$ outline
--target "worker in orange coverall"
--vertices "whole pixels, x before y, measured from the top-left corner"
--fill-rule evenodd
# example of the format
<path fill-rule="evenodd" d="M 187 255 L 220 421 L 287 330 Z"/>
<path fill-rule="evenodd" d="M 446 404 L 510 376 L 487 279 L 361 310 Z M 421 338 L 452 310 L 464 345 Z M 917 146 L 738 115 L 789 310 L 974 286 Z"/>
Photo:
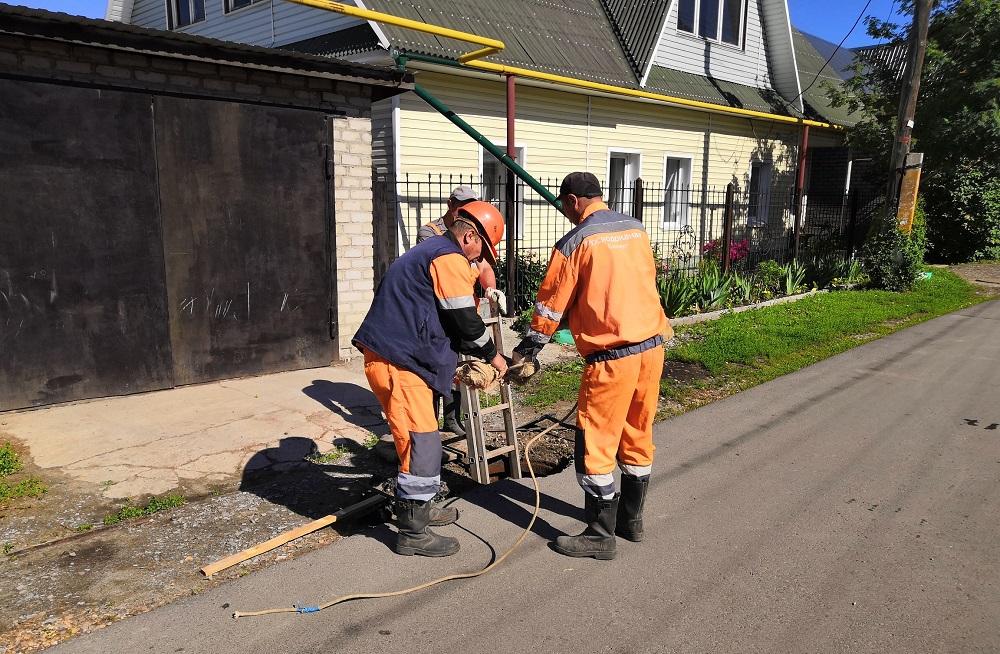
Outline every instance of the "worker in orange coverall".
<path fill-rule="evenodd" d="M 559 192 L 563 212 L 575 226 L 554 246 L 547 272 L 537 294 L 535 310 L 529 332 L 514 351 L 513 364 L 528 360 L 537 362 L 537 354 L 550 339 L 566 313 L 577 348 L 586 361 L 579 393 L 575 462 L 577 478 L 584 491 L 586 528 L 580 535 L 558 537 L 552 548 L 568 556 L 613 559 L 616 553 L 616 534 L 635 542 L 643 539 L 642 515 L 654 454 L 652 430 L 664 360 L 664 340 L 672 335 L 657 292 L 655 266 L 650 241 L 641 222 L 610 209 L 602 200 L 602 189 L 595 175 L 587 172 L 573 172 L 563 180 Z M 616 465 L 621 468 L 621 493 L 617 494 L 613 472 Z"/>
<path fill-rule="evenodd" d="M 449 556 L 460 550 L 458 540 L 433 533 L 427 526 L 449 524 L 458 518 L 456 509 L 440 509 L 430 504 L 440 487 L 442 444 L 437 420 L 435 395 L 450 395 L 460 352 L 490 362 L 502 375 L 508 367 L 476 309 L 474 286 L 478 273 L 468 264 L 483 259 L 494 265 L 497 247 L 504 234 L 504 218 L 494 206 L 480 200 L 463 205 L 457 212 L 457 218 L 444 234 L 426 239 L 396 260 L 389 268 L 378 289 L 370 309 L 352 342 L 365 356 L 365 374 L 386 415 L 394 439 L 399 460 L 396 490 L 397 541 L 394 550 L 402 555 Z"/>

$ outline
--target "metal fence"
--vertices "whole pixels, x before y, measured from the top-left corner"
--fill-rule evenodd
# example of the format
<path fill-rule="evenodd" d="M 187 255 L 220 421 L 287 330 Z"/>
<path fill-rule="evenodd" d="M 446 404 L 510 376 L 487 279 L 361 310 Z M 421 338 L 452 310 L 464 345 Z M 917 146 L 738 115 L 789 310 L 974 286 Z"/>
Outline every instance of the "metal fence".
<path fill-rule="evenodd" d="M 708 258 L 724 261 L 724 241 L 729 241 L 729 267 L 750 272 L 764 259 L 785 263 L 797 257 L 803 260 L 820 252 L 847 259 L 854 256 L 882 199 L 873 193 L 854 192 L 813 204 L 797 202 L 793 188 L 775 187 L 753 194 L 732 184 L 728 206 L 726 186 L 702 186 L 672 187 L 639 181 L 624 187 L 604 188 L 604 198 L 611 208 L 643 221 L 662 270 L 694 275 Z M 520 180 L 515 182 L 514 205 L 517 226 L 512 235 L 509 230 L 499 249 L 502 261 L 497 272 L 499 285 L 510 295 L 519 309 L 531 307 L 536 288 L 545 272 L 552 246 L 573 227 L 569 220 Z M 451 190 L 460 185 L 472 186 L 483 198 L 507 213 L 506 177 L 486 178 L 473 175 L 406 175 L 396 182 L 395 193 L 386 194 L 397 219 L 402 249 L 413 247 L 419 227 L 444 215 Z M 514 237 L 515 273 L 512 286 L 508 290 L 505 277 L 506 238 Z M 554 193 L 558 193 L 559 179 L 539 180 Z M 796 216 L 802 212 L 805 217 L 796 231 Z"/>

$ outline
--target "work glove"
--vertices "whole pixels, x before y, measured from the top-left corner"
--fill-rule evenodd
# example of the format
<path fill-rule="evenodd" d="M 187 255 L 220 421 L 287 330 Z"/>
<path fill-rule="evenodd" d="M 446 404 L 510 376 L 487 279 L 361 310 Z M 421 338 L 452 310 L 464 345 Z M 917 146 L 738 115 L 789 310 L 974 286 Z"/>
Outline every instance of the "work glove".
<path fill-rule="evenodd" d="M 514 350 L 511 363 L 504 377 L 505 381 L 518 385 L 522 385 L 538 372 L 540 365 L 537 358 L 533 356 L 528 357 Z"/>
<path fill-rule="evenodd" d="M 496 302 L 502 315 L 506 316 L 506 310 L 507 302 L 505 294 L 497 288 L 490 288 L 485 290 L 485 296 L 491 300 Z"/>

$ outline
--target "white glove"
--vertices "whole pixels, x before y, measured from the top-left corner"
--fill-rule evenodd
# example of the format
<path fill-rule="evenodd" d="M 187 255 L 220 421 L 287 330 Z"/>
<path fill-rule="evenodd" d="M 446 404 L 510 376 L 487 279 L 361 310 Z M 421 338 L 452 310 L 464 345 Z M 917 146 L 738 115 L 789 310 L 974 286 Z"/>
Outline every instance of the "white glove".
<path fill-rule="evenodd" d="M 501 314 L 506 315 L 506 310 L 507 302 L 505 294 L 497 288 L 490 288 L 485 291 L 486 297 L 496 302 L 499 308 Z"/>

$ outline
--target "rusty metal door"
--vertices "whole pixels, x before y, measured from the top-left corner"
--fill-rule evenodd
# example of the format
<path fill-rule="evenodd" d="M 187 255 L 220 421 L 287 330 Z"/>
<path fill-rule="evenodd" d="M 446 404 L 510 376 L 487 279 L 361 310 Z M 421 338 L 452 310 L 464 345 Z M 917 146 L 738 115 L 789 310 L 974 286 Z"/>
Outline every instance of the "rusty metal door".
<path fill-rule="evenodd" d="M 0 410 L 170 387 L 173 381 L 157 198 L 150 95 L 13 80 L 0 81 Z"/>
<path fill-rule="evenodd" d="M 230 377 L 327 365 L 335 357 L 334 298 L 331 161 L 332 137 L 325 117 L 317 112 L 216 101 L 158 97 L 154 101 L 156 155 L 158 170 L 175 383 L 186 384 Z"/>

